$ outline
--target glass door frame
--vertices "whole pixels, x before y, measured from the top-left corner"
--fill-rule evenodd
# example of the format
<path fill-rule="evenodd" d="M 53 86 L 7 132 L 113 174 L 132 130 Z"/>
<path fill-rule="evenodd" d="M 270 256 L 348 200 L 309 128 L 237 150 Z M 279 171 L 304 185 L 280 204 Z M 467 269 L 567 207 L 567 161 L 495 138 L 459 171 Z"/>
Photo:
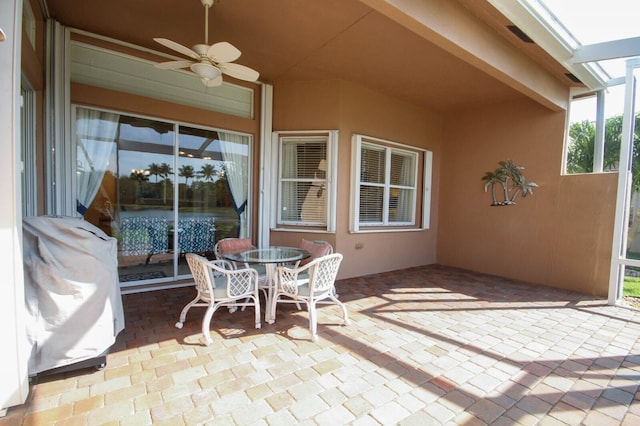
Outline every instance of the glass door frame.
<path fill-rule="evenodd" d="M 608 305 L 617 305 L 622 296 L 625 271 L 627 266 L 640 268 L 640 260 L 627 259 L 628 221 L 631 205 L 633 144 L 636 106 L 635 102 L 637 86 L 635 71 L 640 69 L 640 57 L 627 60 L 625 80 L 625 93 L 623 123 L 621 139 L 619 169 L 613 239 L 612 254 L 608 296 Z"/>
<path fill-rule="evenodd" d="M 139 281 L 121 282 L 120 287 L 123 294 L 142 291 L 179 287 L 193 284 L 188 282 L 191 277 L 190 271 L 180 261 L 180 253 L 178 249 L 181 237 L 180 218 L 180 201 L 179 174 L 181 142 L 181 128 L 189 128 L 197 130 L 217 132 L 224 135 L 236 135 L 246 139 L 247 156 L 246 160 L 247 186 L 247 193 L 251 195 L 253 145 L 253 137 L 251 133 L 228 130 L 223 128 L 196 124 L 140 114 L 135 112 L 123 112 L 117 109 L 109 109 L 88 105 L 73 103 L 71 107 L 72 114 L 71 127 L 75 134 L 77 125 L 78 109 L 84 109 L 112 113 L 124 116 L 163 123 L 170 125 L 173 133 L 171 150 L 172 156 L 170 163 L 172 169 L 171 178 L 174 184 L 172 189 L 173 193 L 170 219 L 173 223 L 173 232 L 174 238 L 171 244 L 172 260 L 167 265 L 171 270 L 171 275 L 165 277 L 144 279 Z M 248 211 L 244 233 L 248 233 L 251 225 L 251 215 Z M 73 162 L 77 162 L 77 145 L 74 141 L 72 151 L 74 155 Z M 73 199 L 77 198 L 77 183 L 73 187 Z M 117 220 L 121 220 L 120 216 Z"/>

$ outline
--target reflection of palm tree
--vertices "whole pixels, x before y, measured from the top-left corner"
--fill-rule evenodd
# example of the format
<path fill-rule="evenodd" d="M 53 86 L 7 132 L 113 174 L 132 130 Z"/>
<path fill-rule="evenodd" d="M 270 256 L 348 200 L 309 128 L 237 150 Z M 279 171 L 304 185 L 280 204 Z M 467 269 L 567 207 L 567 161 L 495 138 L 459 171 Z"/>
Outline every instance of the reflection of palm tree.
<path fill-rule="evenodd" d="M 198 173 L 198 175 L 206 181 L 211 183 L 214 179 L 214 177 L 218 175 L 218 172 L 214 165 L 208 164 L 204 164 L 206 165 L 203 165 Z"/>
<path fill-rule="evenodd" d="M 132 169 L 130 176 L 129 175 L 130 179 L 137 181 L 138 183 L 136 186 L 136 197 L 142 197 L 143 193 L 143 184 L 149 180 L 149 171 L 142 169 Z"/>
<path fill-rule="evenodd" d="M 130 178 L 135 180 L 139 182 L 141 184 L 149 180 L 149 171 L 141 169 L 133 169 L 130 175 Z"/>
<path fill-rule="evenodd" d="M 156 179 L 155 183 L 159 182 L 158 181 L 158 177 L 161 173 L 161 170 L 159 165 L 155 163 L 151 163 L 148 167 L 149 174 L 156 177 Z"/>
<path fill-rule="evenodd" d="M 159 167 L 159 174 L 163 179 L 163 203 L 166 204 L 166 185 L 168 177 L 173 174 L 173 171 L 171 166 L 167 163 L 162 163 Z"/>
<path fill-rule="evenodd" d="M 165 179 L 167 179 L 169 175 L 174 173 L 173 172 L 172 167 L 167 163 L 162 163 L 159 167 L 159 175 Z"/>
<path fill-rule="evenodd" d="M 195 172 L 194 168 L 190 165 L 184 165 L 179 168 L 179 176 L 184 177 L 186 186 L 188 186 L 188 179 L 190 178 L 194 178 L 195 176 Z"/>

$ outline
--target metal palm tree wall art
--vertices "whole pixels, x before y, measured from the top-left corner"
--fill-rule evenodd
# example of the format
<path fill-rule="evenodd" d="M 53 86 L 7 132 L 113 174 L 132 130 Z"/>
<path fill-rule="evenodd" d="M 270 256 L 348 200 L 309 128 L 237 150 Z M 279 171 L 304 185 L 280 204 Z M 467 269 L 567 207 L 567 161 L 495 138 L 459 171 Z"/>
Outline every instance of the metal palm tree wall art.
<path fill-rule="evenodd" d="M 485 174 L 482 179 L 485 182 L 484 187 L 486 193 L 490 187 L 492 194 L 492 206 L 504 206 L 516 204 L 516 199 L 521 193 L 523 198 L 529 194 L 533 194 L 533 188 L 538 186 L 535 182 L 527 181 L 521 171 L 525 168 L 517 165 L 510 159 L 508 160 L 499 162 L 500 167 Z M 498 185 L 502 186 L 503 201 L 498 201 L 496 187 Z"/>

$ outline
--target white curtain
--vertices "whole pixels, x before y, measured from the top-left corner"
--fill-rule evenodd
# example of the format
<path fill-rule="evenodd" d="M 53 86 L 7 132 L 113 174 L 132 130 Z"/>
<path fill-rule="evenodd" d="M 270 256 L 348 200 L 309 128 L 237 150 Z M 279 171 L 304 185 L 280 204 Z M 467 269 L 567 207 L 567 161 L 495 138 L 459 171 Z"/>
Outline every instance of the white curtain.
<path fill-rule="evenodd" d="M 76 119 L 77 177 L 77 212 L 84 215 L 96 196 L 101 186 L 104 175 L 108 167 L 111 154 L 115 150 L 119 127 L 119 115 L 117 114 L 93 110 L 78 108 Z"/>
<path fill-rule="evenodd" d="M 245 136 L 231 133 L 219 132 L 220 144 L 222 156 L 225 163 L 225 169 L 226 177 L 236 210 L 239 214 L 240 222 L 239 237 L 244 237 L 248 236 L 247 221 L 247 213 L 246 209 L 248 200 L 248 138 Z"/>

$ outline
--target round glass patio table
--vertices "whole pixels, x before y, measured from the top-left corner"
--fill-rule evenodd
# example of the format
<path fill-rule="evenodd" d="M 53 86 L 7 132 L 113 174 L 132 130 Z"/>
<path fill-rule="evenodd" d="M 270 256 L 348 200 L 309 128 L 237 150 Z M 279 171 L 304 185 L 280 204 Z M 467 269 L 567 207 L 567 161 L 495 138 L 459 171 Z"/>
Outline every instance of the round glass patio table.
<path fill-rule="evenodd" d="M 263 248 L 254 248 L 241 251 L 222 254 L 222 258 L 235 262 L 261 264 L 265 265 L 266 278 L 264 284 L 267 288 L 267 292 L 265 312 L 265 321 L 272 324 L 275 320 L 271 311 L 271 302 L 274 294 L 275 278 L 275 269 L 277 265 L 294 263 L 304 259 L 308 258 L 312 255 L 306 250 L 293 247 L 274 246 Z"/>
<path fill-rule="evenodd" d="M 254 248 L 233 253 L 226 253 L 222 255 L 225 259 L 237 262 L 267 264 L 275 264 L 290 263 L 305 259 L 310 257 L 310 253 L 305 250 L 293 247 L 271 246 L 266 248 Z"/>

